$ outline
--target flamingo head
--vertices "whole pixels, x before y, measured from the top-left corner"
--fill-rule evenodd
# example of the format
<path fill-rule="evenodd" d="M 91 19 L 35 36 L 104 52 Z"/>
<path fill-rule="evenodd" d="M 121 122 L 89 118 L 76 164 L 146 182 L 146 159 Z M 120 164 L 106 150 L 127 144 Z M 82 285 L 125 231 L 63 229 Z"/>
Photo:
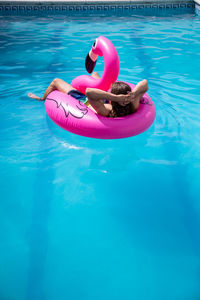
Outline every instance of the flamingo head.
<path fill-rule="evenodd" d="M 96 38 L 93 44 L 91 49 L 87 55 L 85 62 L 86 70 L 89 72 L 87 73 L 92 73 L 96 64 L 96 63 L 98 56 L 103 56 L 102 50 L 102 46 L 103 48 L 105 43 L 104 39 L 106 39 L 102 36 L 101 36 L 97 38 Z"/>
<path fill-rule="evenodd" d="M 96 88 L 101 89 L 106 91 L 110 88 L 111 84 L 117 80 L 119 74 L 120 66 L 119 57 L 115 48 L 111 41 L 105 37 L 101 36 L 95 40 L 91 49 L 86 58 L 85 63 L 86 69 L 88 73 L 92 73 L 94 69 L 98 56 L 103 56 L 104 60 L 104 70 L 102 76 L 99 78 L 94 78 L 90 76 L 86 75 L 79 76 L 74 79 L 71 84 L 73 87 L 77 89 L 83 93 L 85 93 L 87 87 Z"/>
<path fill-rule="evenodd" d="M 98 40 L 97 38 L 93 44 L 92 48 L 87 55 L 85 62 L 85 66 L 88 73 L 92 73 L 96 64 L 97 59 L 98 55 L 99 54 L 95 54 L 95 50 L 97 45 L 97 40 Z"/>
<path fill-rule="evenodd" d="M 92 73 L 96 64 L 96 63 L 98 56 L 103 56 L 105 61 L 119 60 L 117 52 L 114 46 L 111 42 L 110 40 L 103 36 L 99 36 L 95 41 L 91 49 L 86 58 L 85 62 L 86 70 L 89 72 L 87 73 Z"/>

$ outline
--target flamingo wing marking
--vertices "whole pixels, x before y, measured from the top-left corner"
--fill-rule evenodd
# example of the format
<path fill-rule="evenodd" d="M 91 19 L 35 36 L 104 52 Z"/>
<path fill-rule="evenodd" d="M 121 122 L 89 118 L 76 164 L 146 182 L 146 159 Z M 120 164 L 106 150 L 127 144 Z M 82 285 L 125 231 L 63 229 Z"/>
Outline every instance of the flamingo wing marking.
<path fill-rule="evenodd" d="M 65 114 L 66 118 L 70 115 L 69 114 L 74 117 L 78 119 L 82 119 L 88 112 L 88 110 L 85 106 L 82 108 L 77 105 L 75 106 L 79 109 L 77 110 L 74 108 L 69 106 L 68 103 L 65 103 L 61 101 L 60 103 L 56 100 L 52 98 L 48 98 L 47 96 L 46 100 L 54 101 L 56 103 L 57 107 L 58 108 L 62 108 Z M 79 100 L 79 105 L 81 106 L 82 104 Z"/>

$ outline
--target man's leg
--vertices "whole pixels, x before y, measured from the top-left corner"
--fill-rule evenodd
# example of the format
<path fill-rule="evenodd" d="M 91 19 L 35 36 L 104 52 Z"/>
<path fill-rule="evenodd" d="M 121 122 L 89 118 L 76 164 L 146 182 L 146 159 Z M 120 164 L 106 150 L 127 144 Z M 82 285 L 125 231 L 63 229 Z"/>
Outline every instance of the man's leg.
<path fill-rule="evenodd" d="M 100 78 L 99 74 L 97 72 L 93 72 L 91 76 L 92 77 L 98 79 Z"/>
<path fill-rule="evenodd" d="M 29 93 L 28 95 L 29 97 L 40 101 L 44 101 L 51 92 L 55 90 L 58 90 L 64 93 L 68 93 L 70 91 L 74 89 L 72 86 L 61 79 L 56 78 L 56 79 L 53 80 L 45 92 L 42 98 L 39 97 L 32 93 Z"/>

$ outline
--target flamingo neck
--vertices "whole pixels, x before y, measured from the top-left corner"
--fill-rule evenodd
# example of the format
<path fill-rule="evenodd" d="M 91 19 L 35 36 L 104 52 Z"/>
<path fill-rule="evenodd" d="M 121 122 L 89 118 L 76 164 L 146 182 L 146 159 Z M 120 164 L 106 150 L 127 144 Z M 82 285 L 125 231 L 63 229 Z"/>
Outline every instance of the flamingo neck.
<path fill-rule="evenodd" d="M 106 86 L 108 90 L 109 89 L 112 83 L 116 81 L 118 77 L 120 68 L 119 57 L 117 52 L 114 46 L 111 42 L 111 41 L 104 37 L 99 37 L 98 39 L 98 43 L 96 49 L 93 50 L 93 53 L 104 57 L 104 71 L 100 79 L 99 80 L 99 84 L 103 86 Z"/>

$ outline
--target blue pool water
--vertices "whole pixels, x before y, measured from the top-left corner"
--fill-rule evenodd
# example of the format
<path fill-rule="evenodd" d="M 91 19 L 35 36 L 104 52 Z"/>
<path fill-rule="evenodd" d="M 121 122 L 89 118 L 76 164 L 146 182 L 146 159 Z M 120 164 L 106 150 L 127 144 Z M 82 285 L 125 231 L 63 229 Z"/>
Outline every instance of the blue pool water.
<path fill-rule="evenodd" d="M 111 16 L 103 18 L 97 15 L 92 17 L 58 16 L 45 17 L 9 16 L 0 17 L 0 161 L 1 165 L 0 182 L 0 300 L 103 300 L 135 299 L 140 300 L 196 300 L 200 299 L 200 138 L 200 80 L 199 76 L 200 56 L 200 17 L 192 13 L 181 15 L 154 16 L 150 14 L 145 16 L 131 15 L 127 17 Z M 85 73 L 84 60 L 93 42 L 101 34 L 112 40 L 119 54 L 121 67 L 119 79 L 134 83 L 145 78 L 149 81 L 149 94 L 155 103 L 157 114 L 154 124 L 149 130 L 138 136 L 120 140 L 96 140 L 78 136 L 64 131 L 51 122 L 46 115 L 43 103 L 32 100 L 26 96 L 29 91 L 41 95 L 52 79 L 58 77 L 70 82 L 74 77 Z M 95 70 L 101 74 L 103 70 L 103 60 L 99 59 Z"/>

